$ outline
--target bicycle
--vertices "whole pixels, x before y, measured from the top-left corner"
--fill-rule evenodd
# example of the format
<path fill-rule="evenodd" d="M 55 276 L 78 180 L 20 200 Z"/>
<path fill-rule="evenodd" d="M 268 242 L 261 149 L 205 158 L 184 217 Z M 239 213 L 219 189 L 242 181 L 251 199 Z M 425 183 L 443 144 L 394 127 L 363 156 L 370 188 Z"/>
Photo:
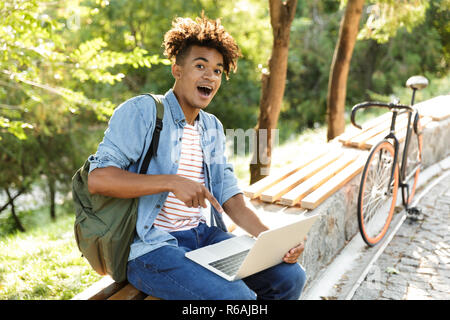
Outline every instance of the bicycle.
<path fill-rule="evenodd" d="M 363 129 L 355 121 L 356 112 L 361 109 L 376 107 L 388 108 L 392 115 L 389 133 L 379 142 L 372 147 L 362 173 L 357 206 L 358 226 L 363 239 L 367 245 L 374 246 L 383 239 L 390 225 L 396 206 L 398 189 L 401 188 L 403 206 L 409 216 L 420 216 L 420 209 L 410 206 L 416 190 L 418 178 L 422 165 L 422 131 L 418 111 L 413 107 L 416 91 L 427 87 L 429 81 L 423 76 L 414 76 L 407 79 L 406 86 L 412 89 L 411 105 L 402 105 L 397 101 L 389 103 L 375 102 L 364 102 L 353 106 L 351 114 L 351 122 L 356 128 Z M 395 128 L 397 117 L 402 113 L 407 113 L 407 123 L 405 139 L 399 169 L 400 143 L 395 134 Z"/>

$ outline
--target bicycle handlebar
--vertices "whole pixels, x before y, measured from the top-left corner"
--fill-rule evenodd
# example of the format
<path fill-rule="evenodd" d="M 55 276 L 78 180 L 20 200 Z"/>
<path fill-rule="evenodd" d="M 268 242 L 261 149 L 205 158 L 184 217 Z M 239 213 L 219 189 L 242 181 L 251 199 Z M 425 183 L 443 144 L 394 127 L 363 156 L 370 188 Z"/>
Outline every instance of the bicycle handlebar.
<path fill-rule="evenodd" d="M 405 109 L 410 112 L 414 112 L 414 108 L 410 106 L 392 103 L 374 102 L 363 102 L 353 106 L 351 114 L 351 121 L 354 126 L 360 129 L 362 129 L 362 127 L 355 122 L 355 117 L 357 110 L 364 108 L 375 107 L 384 107 L 390 109 L 388 110 L 395 109 Z"/>

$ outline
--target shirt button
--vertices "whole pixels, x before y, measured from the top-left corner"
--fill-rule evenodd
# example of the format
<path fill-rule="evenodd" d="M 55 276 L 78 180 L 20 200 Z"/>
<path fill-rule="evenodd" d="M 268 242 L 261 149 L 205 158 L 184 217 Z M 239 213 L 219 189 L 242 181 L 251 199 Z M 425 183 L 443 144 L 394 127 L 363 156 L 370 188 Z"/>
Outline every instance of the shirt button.
<path fill-rule="evenodd" d="M 156 208 L 160 208 L 161 207 L 158 203 L 158 205 L 156 205 Z"/>
<path fill-rule="evenodd" d="M 145 224 L 144 229 L 148 229 L 149 227 L 150 226 L 146 225 Z"/>

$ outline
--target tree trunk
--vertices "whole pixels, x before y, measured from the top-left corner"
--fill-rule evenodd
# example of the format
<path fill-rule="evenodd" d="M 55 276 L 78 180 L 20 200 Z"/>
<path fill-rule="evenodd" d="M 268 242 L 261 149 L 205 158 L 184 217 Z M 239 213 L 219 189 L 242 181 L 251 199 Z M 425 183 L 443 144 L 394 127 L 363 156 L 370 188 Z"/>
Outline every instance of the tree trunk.
<path fill-rule="evenodd" d="M 273 132 L 276 128 L 279 115 L 284 94 L 287 69 L 290 32 L 290 28 L 295 15 L 297 0 L 288 0 L 283 2 L 279 0 L 269 0 L 270 12 L 270 18 L 273 31 L 273 44 L 272 53 L 269 62 L 269 72 L 262 75 L 262 83 L 259 118 L 256 128 L 256 139 L 254 146 L 253 155 L 250 166 L 250 185 L 269 174 L 271 159 L 273 136 Z"/>
<path fill-rule="evenodd" d="M 341 22 L 338 41 L 335 50 L 330 70 L 327 103 L 327 118 L 328 126 L 327 139 L 331 140 L 345 131 L 345 104 L 347 81 L 350 64 L 351 59 L 359 28 L 359 24 L 364 4 L 364 0 L 348 0 L 344 15 Z"/>
<path fill-rule="evenodd" d="M 55 181 L 53 178 L 49 178 L 48 181 L 49 194 L 50 206 L 50 216 L 52 221 L 54 221 L 56 220 L 55 201 L 56 194 L 55 187 Z"/>

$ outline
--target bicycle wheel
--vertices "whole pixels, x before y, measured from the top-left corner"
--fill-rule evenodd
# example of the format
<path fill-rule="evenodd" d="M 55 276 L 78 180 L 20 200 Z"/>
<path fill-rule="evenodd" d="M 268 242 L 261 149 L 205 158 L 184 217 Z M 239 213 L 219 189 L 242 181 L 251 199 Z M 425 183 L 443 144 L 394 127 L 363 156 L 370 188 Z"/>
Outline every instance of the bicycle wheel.
<path fill-rule="evenodd" d="M 383 238 L 387 231 L 394 213 L 397 196 L 399 180 L 399 173 L 398 166 L 394 161 L 394 147 L 390 142 L 383 140 L 376 145 L 370 153 L 362 174 L 358 200 L 358 205 L 357 210 L 359 229 L 363 239 L 369 246 L 374 246 Z M 393 181 L 390 183 L 392 171 L 393 169 Z"/>
<path fill-rule="evenodd" d="M 420 173 L 421 168 L 422 154 L 422 147 L 423 141 L 421 132 L 422 128 L 417 113 L 414 122 L 414 130 L 412 130 L 409 145 L 407 151 L 407 157 L 403 161 L 403 165 L 406 166 L 405 171 L 404 182 L 408 186 L 402 188 L 402 195 L 403 201 L 405 205 L 410 205 L 414 196 L 416 190 L 418 178 Z"/>

